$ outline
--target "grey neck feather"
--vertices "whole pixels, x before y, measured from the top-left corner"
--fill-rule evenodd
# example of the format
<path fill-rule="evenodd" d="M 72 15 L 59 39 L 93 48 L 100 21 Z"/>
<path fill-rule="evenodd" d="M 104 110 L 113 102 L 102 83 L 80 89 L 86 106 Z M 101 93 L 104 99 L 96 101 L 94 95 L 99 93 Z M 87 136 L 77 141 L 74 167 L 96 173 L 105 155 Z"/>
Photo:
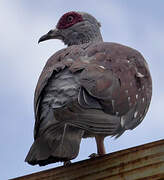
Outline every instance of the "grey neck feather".
<path fill-rule="evenodd" d="M 90 32 L 85 33 L 81 32 L 79 33 L 73 32 L 70 36 L 66 36 L 68 37 L 64 39 L 64 43 L 69 46 L 74 45 L 78 45 L 86 43 L 96 42 L 103 41 L 101 34 L 96 32 L 88 31 Z"/>
<path fill-rule="evenodd" d="M 96 42 L 100 42 L 103 41 L 100 30 L 100 24 L 95 18 L 89 19 L 87 15 L 85 18 L 84 16 L 84 21 L 76 24 L 66 30 L 63 31 L 64 37 L 63 42 L 67 45 L 69 46 L 74 45 L 78 45 L 86 43 Z"/>

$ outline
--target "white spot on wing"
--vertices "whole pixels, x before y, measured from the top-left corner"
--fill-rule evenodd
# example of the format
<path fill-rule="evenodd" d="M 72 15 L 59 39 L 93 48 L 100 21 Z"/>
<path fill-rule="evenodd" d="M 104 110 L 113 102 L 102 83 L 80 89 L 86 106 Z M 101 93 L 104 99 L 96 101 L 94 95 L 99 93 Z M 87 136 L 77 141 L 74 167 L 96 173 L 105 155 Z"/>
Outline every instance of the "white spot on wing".
<path fill-rule="evenodd" d="M 137 110 L 134 114 L 134 118 L 136 118 L 138 113 Z"/>
<path fill-rule="evenodd" d="M 145 98 L 142 98 L 143 103 L 145 100 Z"/>
<path fill-rule="evenodd" d="M 103 66 L 99 66 L 100 68 L 105 69 L 105 67 Z"/>
<path fill-rule="evenodd" d="M 138 99 L 138 94 L 136 94 L 136 99 Z"/>
<path fill-rule="evenodd" d="M 137 72 L 137 77 L 143 78 L 145 76 L 139 72 Z"/>
<path fill-rule="evenodd" d="M 126 90 L 125 91 L 128 95 L 128 90 Z"/>
<path fill-rule="evenodd" d="M 121 118 L 121 126 L 124 127 L 125 123 L 125 119 L 123 115 Z"/>
<path fill-rule="evenodd" d="M 130 101 L 131 97 L 130 99 L 130 95 L 128 98 L 128 101 Z"/>

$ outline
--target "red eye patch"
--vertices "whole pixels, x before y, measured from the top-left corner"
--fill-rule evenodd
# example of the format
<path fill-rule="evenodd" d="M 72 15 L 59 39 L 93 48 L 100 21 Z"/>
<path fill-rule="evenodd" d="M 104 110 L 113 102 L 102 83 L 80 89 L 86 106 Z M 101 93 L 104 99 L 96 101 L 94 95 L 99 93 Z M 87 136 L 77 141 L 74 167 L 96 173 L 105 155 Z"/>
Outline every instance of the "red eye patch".
<path fill-rule="evenodd" d="M 69 12 L 65 14 L 60 18 L 60 19 L 57 25 L 57 28 L 60 29 L 65 29 L 79 22 L 83 21 L 83 19 L 81 15 L 76 12 Z"/>

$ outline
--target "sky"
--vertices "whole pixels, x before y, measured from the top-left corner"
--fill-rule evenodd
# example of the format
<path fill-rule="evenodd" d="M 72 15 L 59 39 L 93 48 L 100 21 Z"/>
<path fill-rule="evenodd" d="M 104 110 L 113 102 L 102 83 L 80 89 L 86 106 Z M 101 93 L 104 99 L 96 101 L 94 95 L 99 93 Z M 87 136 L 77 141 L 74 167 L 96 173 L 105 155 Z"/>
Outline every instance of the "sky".
<path fill-rule="evenodd" d="M 65 13 L 71 11 L 82 11 L 90 13 L 100 21 L 102 26 L 101 30 L 104 41 L 111 42 L 115 42 L 129 46 L 140 51 L 147 61 L 149 66 L 153 81 L 153 96 L 149 110 L 143 122 L 137 128 L 132 131 L 126 131 L 118 140 L 108 137 L 105 140 L 105 146 L 108 153 L 124 149 L 158 140 L 163 139 L 164 119 L 163 111 L 164 93 L 164 85 L 163 81 L 164 73 L 163 69 L 164 65 L 164 44 L 164 10 L 164 1 L 160 0 L 156 1 L 148 0 L 143 1 L 141 0 L 136 1 L 126 0 L 100 0 L 102 1 L 87 0 L 79 1 L 75 0 L 63 1 L 51 0 L 47 1 L 39 0 L 20 0 L 14 1 L 4 0 L 0 0 L 0 95 L 0 112 L 1 116 L 0 137 L 0 179 L 7 179 L 25 175 L 63 165 L 60 162 L 43 167 L 35 166 L 31 166 L 24 162 L 26 156 L 33 141 L 34 114 L 33 109 L 33 103 L 34 91 L 40 74 L 48 58 L 57 51 L 65 47 L 61 41 L 57 40 L 52 40 L 39 44 L 37 42 L 40 37 L 51 29 L 55 27 L 59 18 Z M 88 155 L 96 151 L 95 139 L 86 139 L 81 142 L 79 156 L 72 162 L 88 159 Z"/>

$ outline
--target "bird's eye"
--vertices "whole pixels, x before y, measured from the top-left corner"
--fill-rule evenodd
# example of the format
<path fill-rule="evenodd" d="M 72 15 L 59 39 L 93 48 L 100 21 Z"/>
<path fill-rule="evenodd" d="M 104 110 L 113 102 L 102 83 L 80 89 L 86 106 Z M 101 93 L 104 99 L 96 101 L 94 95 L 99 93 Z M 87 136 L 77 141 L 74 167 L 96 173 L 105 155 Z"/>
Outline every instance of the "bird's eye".
<path fill-rule="evenodd" d="M 74 17 L 71 15 L 67 17 L 67 22 L 70 23 L 73 21 Z"/>

